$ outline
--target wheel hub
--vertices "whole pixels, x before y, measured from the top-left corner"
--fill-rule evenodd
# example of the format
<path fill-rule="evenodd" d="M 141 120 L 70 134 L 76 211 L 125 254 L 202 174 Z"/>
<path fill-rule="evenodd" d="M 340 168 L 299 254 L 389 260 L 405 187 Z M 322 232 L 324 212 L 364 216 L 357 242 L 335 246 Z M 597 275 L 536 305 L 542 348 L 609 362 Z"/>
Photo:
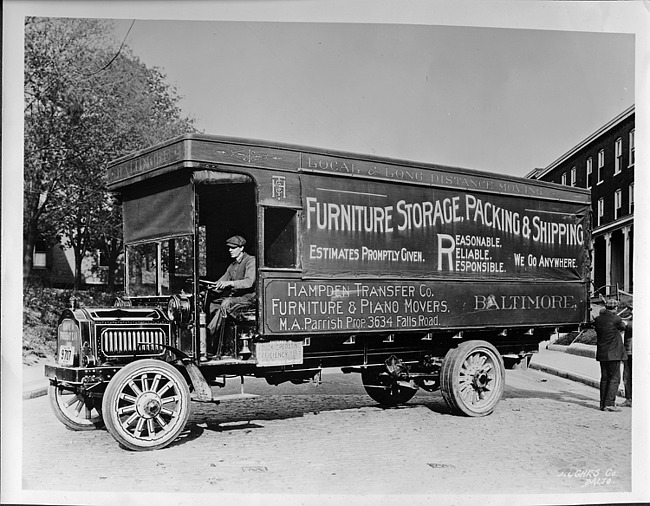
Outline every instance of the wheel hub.
<path fill-rule="evenodd" d="M 487 391 L 492 380 L 488 373 L 487 363 L 485 358 L 478 356 L 470 356 L 466 363 L 466 368 L 469 384 L 474 391 L 482 398 L 483 394 Z"/>
<path fill-rule="evenodd" d="M 473 378 L 473 382 L 474 388 L 481 391 L 486 389 L 490 380 L 488 376 L 485 372 L 477 371 L 479 372 L 474 373 Z"/>
<path fill-rule="evenodd" d="M 156 416 L 161 412 L 162 404 L 159 396 L 152 392 L 144 392 L 138 399 L 136 403 L 136 408 L 139 415 L 144 418 L 152 418 Z"/>

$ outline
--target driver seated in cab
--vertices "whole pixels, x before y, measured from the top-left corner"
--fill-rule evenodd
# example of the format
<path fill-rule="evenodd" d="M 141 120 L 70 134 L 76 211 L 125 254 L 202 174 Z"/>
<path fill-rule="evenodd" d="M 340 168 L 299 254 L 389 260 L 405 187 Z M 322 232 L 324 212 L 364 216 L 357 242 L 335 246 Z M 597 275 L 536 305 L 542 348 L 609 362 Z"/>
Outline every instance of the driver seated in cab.
<path fill-rule="evenodd" d="M 237 318 L 243 312 L 254 307 L 255 303 L 256 259 L 244 251 L 246 241 L 241 235 L 236 235 L 229 238 L 226 242 L 232 261 L 220 279 L 209 290 L 216 292 L 216 297 L 209 304 L 210 321 L 207 327 L 211 342 L 222 340 L 225 320 L 229 317 Z M 219 346 L 217 354 L 221 351 Z"/>

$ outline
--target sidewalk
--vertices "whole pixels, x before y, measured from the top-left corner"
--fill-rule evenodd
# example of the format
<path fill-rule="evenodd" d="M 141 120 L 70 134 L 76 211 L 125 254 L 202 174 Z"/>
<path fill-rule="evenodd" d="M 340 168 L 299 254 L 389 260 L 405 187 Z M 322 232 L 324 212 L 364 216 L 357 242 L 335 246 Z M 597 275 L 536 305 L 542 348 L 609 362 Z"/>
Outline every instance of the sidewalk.
<path fill-rule="evenodd" d="M 23 365 L 22 369 L 23 379 L 23 392 L 22 396 L 23 400 L 30 399 L 46 395 L 47 393 L 49 383 L 48 379 L 44 376 L 44 365 L 51 363 L 50 361 L 41 360 L 32 365 Z"/>
<path fill-rule="evenodd" d="M 539 352 L 533 356 L 529 367 L 533 369 L 585 384 L 598 389 L 600 378 L 600 368 L 598 363 L 595 359 L 595 346 L 576 344 L 569 346 L 561 346 L 542 342 L 539 348 Z M 49 361 L 40 361 L 33 365 L 23 365 L 23 399 L 30 399 L 46 395 L 49 383 L 44 374 L 44 366 Z M 625 396 L 622 386 L 619 390 L 619 395 Z"/>

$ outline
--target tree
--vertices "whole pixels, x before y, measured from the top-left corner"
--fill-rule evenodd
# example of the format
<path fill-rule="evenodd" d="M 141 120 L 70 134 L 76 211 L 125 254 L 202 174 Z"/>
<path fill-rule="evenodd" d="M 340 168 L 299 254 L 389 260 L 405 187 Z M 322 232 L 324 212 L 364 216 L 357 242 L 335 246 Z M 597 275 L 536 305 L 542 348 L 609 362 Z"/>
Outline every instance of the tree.
<path fill-rule="evenodd" d="M 70 145 L 70 141 L 75 132 L 80 115 L 78 99 L 74 91 L 73 67 L 74 55 L 81 53 L 80 40 L 99 34 L 97 25 L 87 25 L 82 28 L 78 23 L 60 23 L 55 20 L 27 18 L 25 29 L 25 120 L 24 168 L 25 184 L 24 209 L 24 273 L 28 275 L 32 264 L 32 253 L 35 241 L 40 236 L 52 242 L 56 233 L 48 227 L 39 227 L 52 204 L 52 199 L 62 185 L 65 174 L 70 170 L 75 154 Z"/>
<path fill-rule="evenodd" d="M 194 131 L 193 120 L 182 117 L 178 103 L 180 99 L 176 89 L 165 82 L 165 75 L 157 68 L 150 69 L 131 54 L 127 47 L 119 46 L 110 36 L 110 24 L 100 20 L 37 18 L 27 18 L 25 34 L 25 139 L 24 272 L 27 276 L 31 270 L 34 242 L 39 237 L 59 242 L 75 251 L 75 288 L 81 284 L 81 261 L 87 252 L 95 248 L 102 249 L 113 264 L 109 266 L 109 284 L 114 278 L 114 270 L 121 244 L 120 214 L 106 188 L 105 171 L 107 162 L 125 154 L 179 134 Z"/>
<path fill-rule="evenodd" d="M 121 207 L 110 194 L 102 207 L 99 221 L 100 225 L 94 247 L 104 255 L 108 267 L 107 272 L 106 283 L 109 290 L 113 291 L 115 286 L 118 261 L 123 250 L 122 231 L 122 218 Z"/>

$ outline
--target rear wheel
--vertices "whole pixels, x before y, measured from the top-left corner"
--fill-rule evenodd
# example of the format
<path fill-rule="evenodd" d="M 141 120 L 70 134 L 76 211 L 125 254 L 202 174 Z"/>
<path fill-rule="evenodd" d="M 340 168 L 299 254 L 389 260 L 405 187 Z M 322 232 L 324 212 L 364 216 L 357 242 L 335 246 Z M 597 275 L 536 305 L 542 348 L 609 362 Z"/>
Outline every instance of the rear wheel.
<path fill-rule="evenodd" d="M 505 382 L 505 371 L 502 358 L 494 346 L 486 341 L 466 341 L 447 353 L 441 369 L 441 389 L 443 397 L 449 406 L 454 410 L 469 416 L 484 416 L 490 414 L 498 403 L 502 396 Z"/>
<path fill-rule="evenodd" d="M 417 392 L 417 388 L 408 387 L 405 382 L 400 382 L 384 371 L 376 370 L 367 370 L 362 373 L 362 382 L 365 389 L 370 397 L 384 407 L 394 407 L 408 402 Z"/>
<path fill-rule="evenodd" d="M 48 390 L 50 405 L 57 419 L 63 423 L 68 429 L 77 431 L 94 430 L 104 425 L 102 417 L 101 406 L 101 400 L 91 397 L 85 393 L 81 393 L 63 386 L 50 384 Z"/>
<path fill-rule="evenodd" d="M 108 385 L 104 396 L 102 405 L 107 429 L 118 442 L 125 447 L 134 450 L 151 450 L 163 448 L 172 442 L 183 430 L 190 414 L 190 395 L 187 383 L 182 374 L 175 368 L 169 364 L 160 360 L 149 359 L 132 362 L 116 373 Z"/>

